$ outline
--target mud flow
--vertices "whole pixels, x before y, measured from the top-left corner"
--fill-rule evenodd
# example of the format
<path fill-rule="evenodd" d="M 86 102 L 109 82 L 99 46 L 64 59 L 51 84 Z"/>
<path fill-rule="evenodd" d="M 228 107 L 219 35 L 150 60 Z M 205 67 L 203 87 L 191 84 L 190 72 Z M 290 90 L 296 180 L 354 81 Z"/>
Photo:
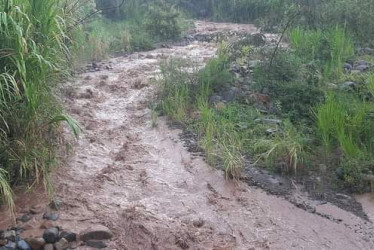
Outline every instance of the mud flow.
<path fill-rule="evenodd" d="M 189 58 L 201 65 L 216 54 L 217 44 L 197 41 L 184 46 L 173 46 L 111 59 L 100 63 L 80 74 L 73 81 L 63 84 L 62 100 L 65 107 L 81 125 L 84 131 L 79 140 L 73 144 L 73 149 L 66 157 L 64 163 L 54 175 L 56 194 L 61 200 L 60 218 L 58 222 L 62 227 L 78 232 L 92 225 L 105 225 L 115 234 L 107 249 L 332 249 L 374 249 L 373 224 L 328 203 L 317 207 L 317 213 L 310 213 L 293 205 L 284 199 L 267 194 L 260 189 L 238 182 L 226 181 L 222 172 L 207 165 L 202 157 L 188 152 L 179 138 L 180 130 L 168 128 L 165 118 L 159 118 L 157 128 L 152 127 L 150 104 L 157 87 L 154 80 L 159 76 L 160 60 L 175 57 Z M 247 32 L 257 32 L 253 25 L 220 24 L 197 22 L 195 32 L 203 34 L 227 29 Z M 43 200 L 29 200 L 25 208 Z"/>

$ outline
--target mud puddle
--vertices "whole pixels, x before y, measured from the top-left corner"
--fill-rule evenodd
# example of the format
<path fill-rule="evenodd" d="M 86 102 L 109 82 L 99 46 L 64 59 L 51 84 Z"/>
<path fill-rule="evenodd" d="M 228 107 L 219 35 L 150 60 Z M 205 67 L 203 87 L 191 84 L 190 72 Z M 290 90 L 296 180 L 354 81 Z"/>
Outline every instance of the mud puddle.
<path fill-rule="evenodd" d="M 99 224 L 107 226 L 115 235 L 107 249 L 374 249 L 374 231 L 372 223 L 328 203 L 317 207 L 316 213 L 310 213 L 295 206 L 283 198 L 270 195 L 259 189 L 242 182 L 227 181 L 222 172 L 207 165 L 199 154 L 189 152 L 180 138 L 181 129 L 169 127 L 165 118 L 159 118 L 157 128 L 152 128 L 150 102 L 154 98 L 156 87 L 153 80 L 158 76 L 160 60 L 175 57 L 189 58 L 201 64 L 215 55 L 217 45 L 213 43 L 195 42 L 185 46 L 174 46 L 112 59 L 90 67 L 70 82 L 64 84 L 62 90 L 62 102 L 66 108 L 85 130 L 78 142 L 71 141 L 74 150 L 65 157 L 64 164 L 54 174 L 56 193 L 62 203 L 58 225 L 78 232 L 91 225 Z M 197 22 L 197 32 L 208 33 L 213 25 L 216 30 L 234 28 L 238 25 Z M 325 218 L 317 213 L 332 215 L 336 220 Z M 247 32 L 253 32 L 255 27 L 248 25 Z M 82 245 L 77 249 L 88 249 Z"/>

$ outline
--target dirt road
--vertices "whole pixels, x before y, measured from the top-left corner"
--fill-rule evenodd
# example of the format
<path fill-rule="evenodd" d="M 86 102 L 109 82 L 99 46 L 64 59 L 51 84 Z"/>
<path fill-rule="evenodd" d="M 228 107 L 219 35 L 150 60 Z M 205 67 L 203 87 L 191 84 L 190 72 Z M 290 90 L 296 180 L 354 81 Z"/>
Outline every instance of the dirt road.
<path fill-rule="evenodd" d="M 164 48 L 105 61 L 98 65 L 99 71 L 82 73 L 73 81 L 65 84 L 63 102 L 66 108 L 82 125 L 84 132 L 61 168 L 55 173 L 56 195 L 62 198 L 62 206 L 59 223 L 77 232 L 92 224 L 104 224 L 113 231 L 114 237 L 109 249 L 331 249 L 374 249 L 372 224 L 329 204 L 321 205 L 317 211 L 334 216 L 334 221 L 298 208 L 281 198 L 269 195 L 261 190 L 242 183 L 227 182 L 222 173 L 207 165 L 200 156 L 189 153 L 179 138 L 180 130 L 168 128 L 164 118 L 159 119 L 157 128 L 152 128 L 150 104 L 156 89 L 153 79 L 158 76 L 160 59 L 172 57 L 187 57 L 201 63 L 215 55 L 217 44 L 195 42 L 189 45 Z M 198 22 L 197 31 L 201 33 L 228 28 L 255 32 L 255 27 Z"/>

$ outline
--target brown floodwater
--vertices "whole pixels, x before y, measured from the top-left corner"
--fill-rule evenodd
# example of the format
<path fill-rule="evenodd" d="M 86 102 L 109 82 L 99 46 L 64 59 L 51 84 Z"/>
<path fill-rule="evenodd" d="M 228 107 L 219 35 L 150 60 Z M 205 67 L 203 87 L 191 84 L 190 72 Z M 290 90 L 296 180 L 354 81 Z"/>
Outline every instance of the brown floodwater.
<path fill-rule="evenodd" d="M 78 232 L 93 224 L 104 224 L 114 232 L 114 238 L 108 249 L 334 249 L 374 249 L 372 223 L 329 204 L 317 207 L 318 213 L 329 215 L 340 220 L 333 220 L 300 209 L 281 198 L 267 194 L 261 190 L 242 183 L 226 180 L 222 172 L 207 165 L 202 157 L 188 152 L 179 138 L 180 130 L 168 128 L 166 118 L 159 118 L 157 128 L 152 127 L 150 104 L 155 97 L 157 85 L 154 80 L 159 77 L 161 60 L 176 57 L 188 58 L 201 66 L 216 53 L 217 43 L 194 42 L 186 46 L 173 46 L 111 59 L 99 63 L 100 71 L 82 73 L 62 86 L 61 101 L 66 109 L 81 125 L 84 131 L 78 141 L 74 141 L 66 130 L 66 140 L 72 144 L 72 150 L 64 156 L 63 165 L 54 172 L 56 194 L 62 201 L 59 225 Z M 245 32 L 256 32 L 254 25 L 219 24 L 198 22 L 195 32 L 206 33 L 228 29 L 239 29 Z M 23 204 L 20 212 L 39 200 L 31 199 L 30 204 Z M 8 221 L 4 213 L 1 218 Z"/>

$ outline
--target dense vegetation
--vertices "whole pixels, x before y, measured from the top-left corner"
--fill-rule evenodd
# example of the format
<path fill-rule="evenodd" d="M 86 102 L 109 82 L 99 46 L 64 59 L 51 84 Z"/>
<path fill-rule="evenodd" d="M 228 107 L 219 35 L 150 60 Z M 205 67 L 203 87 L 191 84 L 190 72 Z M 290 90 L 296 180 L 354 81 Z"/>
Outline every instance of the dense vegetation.
<path fill-rule="evenodd" d="M 55 147 L 57 136 L 57 129 L 59 121 L 67 121 L 77 134 L 79 129 L 71 118 L 64 115 L 55 98 L 51 93 L 53 88 L 59 77 L 66 73 L 66 58 L 70 58 L 68 46 L 70 40 L 66 31 L 70 20 L 69 13 L 59 5 L 57 1 L 51 0 L 32 0 L 28 1 L 20 0 L 0 0 L 0 88 L 1 92 L 0 109 L 0 171 L 0 193 L 12 207 L 12 186 L 21 183 L 32 184 L 42 178 L 48 186 L 48 173 L 55 159 Z"/>
<path fill-rule="evenodd" d="M 225 21 L 256 22 L 268 30 L 280 31 L 284 33 L 283 40 L 291 46 L 272 44 L 258 47 L 247 38 L 222 44 L 217 57 L 209 62 L 204 69 L 195 71 L 195 78 L 184 73 L 186 67 L 191 68 L 191 62 L 180 60 L 164 64 L 160 109 L 175 120 L 180 122 L 198 134 L 201 147 L 206 151 L 208 161 L 219 164 L 225 168 L 229 176 L 234 177 L 239 175 L 246 159 L 251 158 L 253 163 L 270 167 L 274 170 L 286 173 L 295 173 L 328 169 L 328 176 L 336 180 L 336 184 L 355 190 L 368 190 L 373 179 L 373 136 L 374 131 L 373 122 L 374 101 L 372 68 L 374 57 L 373 49 L 360 47 L 371 45 L 373 40 L 370 31 L 374 24 L 370 19 L 373 14 L 373 7 L 371 1 L 280 1 L 276 0 L 262 1 L 251 0 L 233 1 L 217 1 L 190 2 L 196 5 L 181 1 L 180 4 L 195 15 Z"/>
<path fill-rule="evenodd" d="M 99 6 L 104 9 L 103 14 L 106 18 L 96 15 L 84 21 L 84 25 L 80 26 L 76 31 L 75 38 L 75 42 L 80 45 L 79 50 L 75 52 L 77 60 L 101 60 L 111 54 L 124 54 L 136 51 L 141 51 L 153 49 L 157 43 L 164 41 L 177 39 L 180 35 L 183 27 L 181 20 L 181 12 L 172 4 L 162 0 L 154 1 L 146 0 L 140 1 L 136 0 L 120 1 L 116 0 L 104 1 L 95 1 L 100 2 Z M 87 16 L 94 12 L 95 5 L 86 5 L 83 12 Z M 113 8 L 118 10 L 113 12 Z"/>

